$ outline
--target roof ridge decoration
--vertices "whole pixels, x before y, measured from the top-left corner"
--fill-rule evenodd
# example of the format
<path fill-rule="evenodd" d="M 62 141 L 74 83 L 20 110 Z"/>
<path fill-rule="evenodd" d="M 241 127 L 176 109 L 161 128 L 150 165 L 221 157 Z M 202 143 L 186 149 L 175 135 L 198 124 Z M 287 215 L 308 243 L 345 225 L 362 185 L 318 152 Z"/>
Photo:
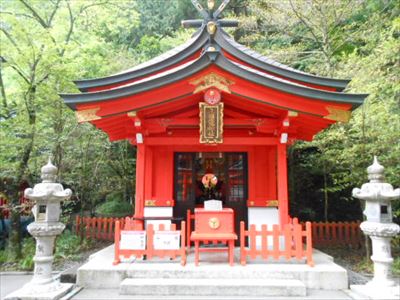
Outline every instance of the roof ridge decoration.
<path fill-rule="evenodd" d="M 207 0 L 207 5 L 208 11 L 205 10 L 198 0 L 191 0 L 192 3 L 197 10 L 201 15 L 204 19 L 189 20 L 185 20 L 181 22 L 183 27 L 187 28 L 194 27 L 206 26 L 208 32 L 210 36 L 210 41 L 212 41 L 213 37 L 216 32 L 218 28 L 227 27 L 238 27 L 238 20 L 223 20 L 219 18 L 220 15 L 231 0 L 223 0 L 218 9 L 214 10 L 215 4 L 215 0 Z"/>

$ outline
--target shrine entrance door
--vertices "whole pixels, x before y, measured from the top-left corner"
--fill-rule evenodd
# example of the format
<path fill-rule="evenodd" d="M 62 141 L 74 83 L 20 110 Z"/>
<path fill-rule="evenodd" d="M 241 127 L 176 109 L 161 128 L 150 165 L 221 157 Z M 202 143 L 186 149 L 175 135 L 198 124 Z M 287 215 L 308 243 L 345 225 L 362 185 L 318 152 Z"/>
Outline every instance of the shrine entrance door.
<path fill-rule="evenodd" d="M 235 221 L 236 233 L 239 235 L 240 221 L 247 221 L 248 178 L 248 170 L 247 153 L 241 152 L 176 152 L 174 158 L 174 194 L 175 204 L 173 213 L 175 217 L 186 217 L 186 213 L 189 208 L 193 213 L 195 207 L 203 207 L 204 201 L 211 199 L 221 200 L 224 207 L 233 208 L 235 215 Z"/>

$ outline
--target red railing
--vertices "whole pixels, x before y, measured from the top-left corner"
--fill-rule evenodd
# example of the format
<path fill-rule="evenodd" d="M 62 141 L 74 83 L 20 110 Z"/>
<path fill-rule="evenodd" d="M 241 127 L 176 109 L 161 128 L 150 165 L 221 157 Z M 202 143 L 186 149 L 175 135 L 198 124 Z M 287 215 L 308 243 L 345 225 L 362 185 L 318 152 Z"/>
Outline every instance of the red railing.
<path fill-rule="evenodd" d="M 306 222 L 304 231 L 301 224 L 299 224 L 297 218 L 293 218 L 293 223 L 284 225 L 282 230 L 277 224 L 271 226 L 270 231 L 266 224 L 261 225 L 261 230 L 257 230 L 255 225 L 250 225 L 250 229 L 246 230 L 244 221 L 240 222 L 240 240 L 241 264 L 245 265 L 248 258 L 255 259 L 259 256 L 263 259 L 271 258 L 277 260 L 282 257 L 286 258 L 286 260 L 296 258 L 297 260 L 306 259 L 308 265 L 314 266 L 312 255 L 312 237 L 311 224 L 310 222 Z M 257 240 L 258 238 L 262 245 L 257 245 Z M 248 239 L 246 247 L 246 238 Z M 305 247 L 303 249 L 303 243 Z"/>
<path fill-rule="evenodd" d="M 352 222 L 311 222 L 313 245 L 316 246 L 336 246 L 345 245 L 354 248 L 361 248 L 364 244 L 364 237 L 359 227 L 361 221 L 356 221 Z M 114 231 L 115 221 L 120 220 L 122 227 L 124 224 L 124 218 L 112 218 L 84 217 L 76 216 L 75 228 L 77 236 L 82 234 L 85 238 L 93 239 L 114 241 Z M 186 233 L 187 233 L 186 242 L 187 240 L 187 246 L 190 247 L 190 234 L 192 229 L 190 220 L 194 219 L 194 214 L 188 213 Z"/>
<path fill-rule="evenodd" d="M 312 234 L 313 242 L 315 246 L 335 246 L 344 245 L 349 246 L 353 248 L 359 248 L 363 246 L 365 241 L 364 236 L 360 228 L 361 221 L 355 221 L 351 222 L 312 222 Z"/>
<path fill-rule="evenodd" d="M 114 241 L 115 223 L 118 219 L 121 223 L 122 228 L 125 222 L 124 218 L 110 218 L 88 217 L 84 217 L 76 216 L 75 225 L 75 231 L 78 236 L 84 237 L 88 239 L 94 239 L 103 240 Z"/>

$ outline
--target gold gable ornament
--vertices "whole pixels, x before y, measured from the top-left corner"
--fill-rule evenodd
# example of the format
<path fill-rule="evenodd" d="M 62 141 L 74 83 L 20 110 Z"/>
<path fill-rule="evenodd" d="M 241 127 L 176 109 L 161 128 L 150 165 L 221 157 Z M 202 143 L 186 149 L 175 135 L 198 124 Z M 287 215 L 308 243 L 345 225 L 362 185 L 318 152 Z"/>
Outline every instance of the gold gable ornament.
<path fill-rule="evenodd" d="M 228 79 L 222 76 L 215 73 L 210 73 L 208 74 L 203 76 L 199 78 L 193 80 L 189 82 L 192 85 L 196 86 L 194 91 L 193 93 L 195 94 L 201 91 L 203 91 L 209 89 L 210 87 L 214 87 L 219 89 L 220 90 L 230 94 L 231 92 L 229 88 L 230 85 L 234 84 L 234 81 Z"/>
<path fill-rule="evenodd" d="M 76 111 L 75 113 L 78 123 L 81 123 L 90 121 L 97 120 L 101 119 L 101 117 L 96 115 L 97 111 L 99 111 L 100 108 L 99 107 L 95 108 Z"/>
<path fill-rule="evenodd" d="M 327 119 L 335 121 L 347 123 L 349 120 L 351 116 L 351 111 L 349 111 L 332 107 L 331 106 L 327 106 L 326 108 L 329 113 L 327 116 L 324 116 L 325 119 Z"/>

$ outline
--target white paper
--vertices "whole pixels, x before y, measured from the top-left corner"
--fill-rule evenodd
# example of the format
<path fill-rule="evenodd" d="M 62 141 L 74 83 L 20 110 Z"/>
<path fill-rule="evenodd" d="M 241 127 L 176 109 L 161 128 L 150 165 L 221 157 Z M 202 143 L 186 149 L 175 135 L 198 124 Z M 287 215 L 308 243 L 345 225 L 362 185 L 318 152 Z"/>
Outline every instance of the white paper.
<path fill-rule="evenodd" d="M 146 232 L 144 231 L 121 231 L 120 249 L 123 250 L 145 250 L 146 246 Z"/>
<path fill-rule="evenodd" d="M 218 200 L 207 200 L 209 201 L 204 201 L 204 210 L 210 210 L 219 211 L 223 210 L 222 201 Z"/>
<path fill-rule="evenodd" d="M 154 243 L 154 249 L 159 250 L 176 250 L 180 249 L 180 236 L 181 232 L 179 231 L 155 231 L 153 243 Z"/>

